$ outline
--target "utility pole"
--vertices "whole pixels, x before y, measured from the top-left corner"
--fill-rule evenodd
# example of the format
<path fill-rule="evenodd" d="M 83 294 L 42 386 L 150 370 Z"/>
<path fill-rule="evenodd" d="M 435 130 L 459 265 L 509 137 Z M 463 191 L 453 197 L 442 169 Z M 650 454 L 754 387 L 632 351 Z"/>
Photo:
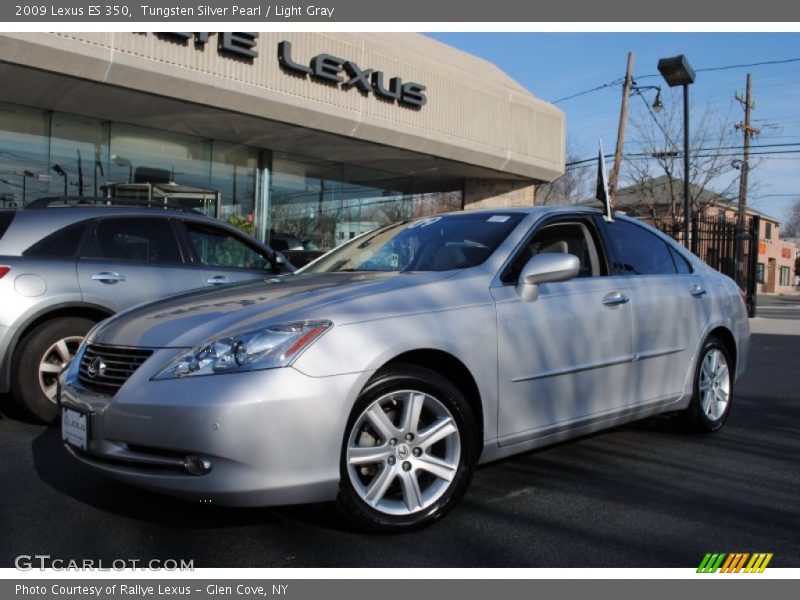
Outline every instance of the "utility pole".
<path fill-rule="evenodd" d="M 634 53 L 628 52 L 627 65 L 623 89 L 617 140 L 614 159 L 614 163 L 609 182 L 610 205 L 613 212 L 615 205 L 619 173 L 622 159 L 624 138 L 627 116 L 628 104 L 633 78 L 633 71 Z"/>
<path fill-rule="evenodd" d="M 752 77 L 748 72 L 746 82 L 746 90 L 744 99 L 737 91 L 735 99 L 744 106 L 744 122 L 735 124 L 735 128 L 742 132 L 744 153 L 741 171 L 737 215 L 738 242 L 736 256 L 736 279 L 739 286 L 744 286 L 744 245 L 746 222 L 750 145 L 750 139 L 761 131 L 751 126 L 751 111 L 756 106 L 752 100 Z M 757 248 L 751 248 L 749 252 L 757 252 Z M 755 276 L 751 272 L 750 277 Z"/>

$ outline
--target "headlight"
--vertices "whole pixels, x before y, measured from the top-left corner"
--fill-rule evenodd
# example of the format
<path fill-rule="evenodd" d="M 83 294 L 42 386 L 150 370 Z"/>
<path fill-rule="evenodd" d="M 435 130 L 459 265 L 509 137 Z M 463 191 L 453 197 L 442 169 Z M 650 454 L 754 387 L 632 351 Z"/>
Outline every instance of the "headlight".
<path fill-rule="evenodd" d="M 212 340 L 192 349 L 176 359 L 169 366 L 153 378 L 155 379 L 168 379 L 199 375 L 208 375 L 275 368 L 287 366 L 308 346 L 333 324 L 329 321 L 303 321 L 273 325 L 263 330 Z"/>

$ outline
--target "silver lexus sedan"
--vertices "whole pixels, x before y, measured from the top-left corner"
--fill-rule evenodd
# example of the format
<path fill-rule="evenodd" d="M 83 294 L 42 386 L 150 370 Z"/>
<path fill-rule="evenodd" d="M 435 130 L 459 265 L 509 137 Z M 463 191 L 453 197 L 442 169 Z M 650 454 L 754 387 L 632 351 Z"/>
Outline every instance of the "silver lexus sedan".
<path fill-rule="evenodd" d="M 730 412 L 735 380 L 745 369 L 750 328 L 738 286 L 653 228 L 621 215 L 609 222 L 592 208 L 560 207 L 461 212 L 402 222 L 369 232 L 326 254 L 295 274 L 185 294 L 133 308 L 98 324 L 88 335 L 60 382 L 62 437 L 69 451 L 84 463 L 128 483 L 196 501 L 233 506 L 259 506 L 332 501 L 354 525 L 367 530 L 404 530 L 427 524 L 443 516 L 464 494 L 476 465 L 659 413 L 672 413 L 686 428 L 707 433 L 719 429 Z"/>

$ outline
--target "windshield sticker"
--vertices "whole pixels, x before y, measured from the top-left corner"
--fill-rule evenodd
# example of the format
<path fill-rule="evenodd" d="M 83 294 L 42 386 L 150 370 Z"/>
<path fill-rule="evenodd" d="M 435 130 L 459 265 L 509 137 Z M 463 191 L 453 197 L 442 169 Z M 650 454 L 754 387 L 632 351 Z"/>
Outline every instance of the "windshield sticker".
<path fill-rule="evenodd" d="M 487 219 L 488 222 L 497 223 L 503 223 L 507 222 L 510 218 L 509 216 L 505 215 L 494 215 Z"/>

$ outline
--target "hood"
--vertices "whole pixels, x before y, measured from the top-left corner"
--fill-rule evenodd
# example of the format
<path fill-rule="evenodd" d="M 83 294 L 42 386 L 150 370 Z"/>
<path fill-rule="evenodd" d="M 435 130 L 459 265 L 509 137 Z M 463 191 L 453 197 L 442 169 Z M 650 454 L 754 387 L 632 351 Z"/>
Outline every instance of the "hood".
<path fill-rule="evenodd" d="M 196 290 L 134 307 L 104 321 L 90 333 L 90 342 L 119 346 L 161 348 L 181 348 L 192 347 L 213 338 L 255 330 L 276 322 L 305 319 L 330 318 L 323 307 L 335 303 L 340 304 L 368 295 L 382 294 L 394 290 L 431 283 L 454 275 L 457 271 L 400 274 L 390 272 L 314 273 L 247 282 L 207 289 Z"/>

